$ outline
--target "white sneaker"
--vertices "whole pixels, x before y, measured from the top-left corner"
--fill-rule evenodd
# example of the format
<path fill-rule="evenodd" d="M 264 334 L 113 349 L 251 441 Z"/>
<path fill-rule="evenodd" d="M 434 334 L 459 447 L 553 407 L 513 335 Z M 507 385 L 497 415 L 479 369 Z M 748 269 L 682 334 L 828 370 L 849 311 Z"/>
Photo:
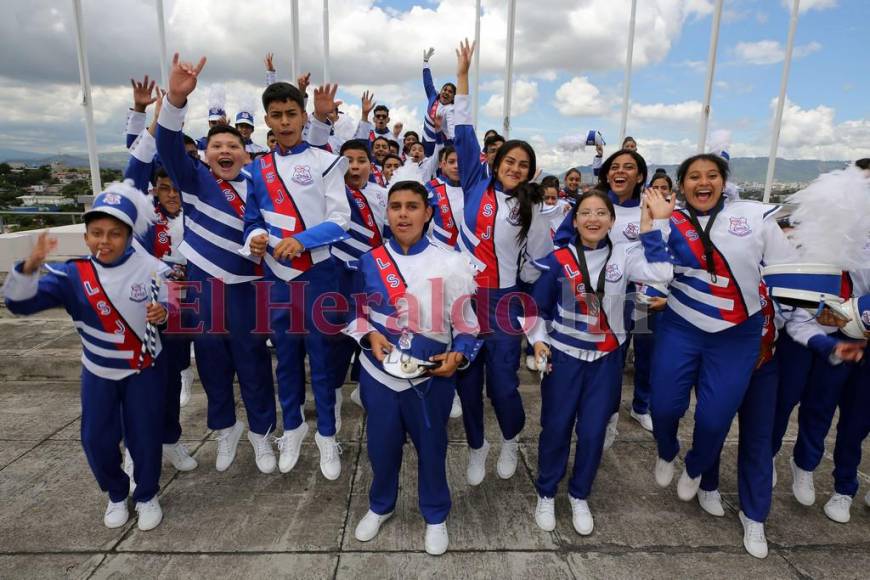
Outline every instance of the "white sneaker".
<path fill-rule="evenodd" d="M 653 425 L 651 415 L 650 413 L 643 413 L 643 414 L 636 412 L 633 408 L 630 412 L 630 416 L 638 422 L 643 429 L 649 432 L 653 432 Z"/>
<path fill-rule="evenodd" d="M 772 489 L 776 487 L 778 480 L 776 465 L 778 455 L 774 455 L 772 459 Z"/>
<path fill-rule="evenodd" d="M 691 478 L 688 473 L 685 467 L 677 484 L 677 494 L 679 498 L 684 501 L 690 501 L 695 497 L 699 489 L 701 479 L 700 475 L 695 478 Z"/>
<path fill-rule="evenodd" d="M 299 457 L 302 443 L 309 429 L 308 424 L 304 422 L 295 429 L 289 431 L 285 431 L 283 435 L 276 439 L 277 445 L 280 452 L 279 461 L 279 469 L 281 473 L 287 473 L 295 467 Z"/>
<path fill-rule="evenodd" d="M 193 470 L 198 466 L 198 462 L 190 455 L 189 451 L 185 445 L 179 441 L 174 444 L 164 444 L 162 447 L 163 458 L 169 460 L 175 469 L 185 472 Z"/>
<path fill-rule="evenodd" d="M 473 449 L 469 448 L 469 457 L 467 469 L 467 480 L 469 485 L 476 486 L 482 482 L 486 474 L 486 459 L 491 445 L 485 440 L 483 444 L 479 449 Z"/>
<path fill-rule="evenodd" d="M 123 526 L 128 521 L 129 515 L 128 508 L 126 499 L 120 502 L 113 502 L 109 499 L 104 516 L 104 525 L 108 528 L 113 529 Z"/>
<path fill-rule="evenodd" d="M 222 429 L 217 432 L 218 450 L 217 449 L 216 467 L 217 471 L 222 472 L 228 469 L 235 459 L 238 444 L 241 436 L 244 431 L 244 426 L 239 420 L 231 427 Z"/>
<path fill-rule="evenodd" d="M 670 461 L 666 461 L 660 457 L 657 457 L 654 470 L 655 480 L 659 487 L 666 488 L 671 484 L 674 475 L 675 467 L 675 460 Z"/>
<path fill-rule="evenodd" d="M 698 489 L 697 494 L 698 501 L 702 509 L 709 514 L 716 517 L 721 517 L 725 515 L 725 512 L 721 500 L 721 496 L 718 490 L 708 491 L 702 489 Z"/>
<path fill-rule="evenodd" d="M 356 526 L 355 531 L 355 538 L 361 542 L 366 542 L 371 540 L 376 537 L 382 524 L 388 520 L 393 514 L 393 512 L 381 515 L 369 510 Z"/>
<path fill-rule="evenodd" d="M 835 492 L 824 506 L 824 511 L 828 518 L 836 522 L 844 524 L 850 522 L 850 509 L 853 498 L 847 495 L 840 494 Z"/>
<path fill-rule="evenodd" d="M 342 423 L 341 412 L 341 408 L 343 400 L 343 396 L 341 388 L 335 389 L 335 405 L 334 410 L 335 420 L 335 424 L 336 434 L 340 431 Z"/>
<path fill-rule="evenodd" d="M 815 501 L 815 494 L 813 476 L 813 472 L 803 470 L 797 466 L 792 458 L 790 462 L 792 471 L 793 479 L 792 489 L 795 499 L 804 506 L 812 506 Z"/>
<path fill-rule="evenodd" d="M 353 402 L 360 407 L 364 409 L 364 406 L 361 400 L 360 389 L 359 385 L 357 385 L 352 392 L 350 397 Z"/>
<path fill-rule="evenodd" d="M 340 455 L 342 451 L 340 445 L 336 440 L 335 436 L 325 437 L 315 432 L 315 441 L 320 451 L 320 467 L 324 477 L 330 480 L 334 480 L 338 479 L 341 473 L 341 468 Z"/>
<path fill-rule="evenodd" d="M 136 487 L 136 483 L 134 479 L 134 465 L 131 454 L 128 449 L 125 449 L 124 455 L 123 470 L 129 479 L 129 493 L 132 497 Z"/>
<path fill-rule="evenodd" d="M 534 355 L 526 355 L 525 360 L 525 364 L 527 369 L 534 372 L 538 371 L 537 365 L 537 361 Z"/>
<path fill-rule="evenodd" d="M 449 416 L 451 418 L 457 418 L 461 417 L 463 413 L 462 410 L 461 401 L 458 394 L 455 394 L 452 404 Z"/>
<path fill-rule="evenodd" d="M 534 515 L 536 523 L 540 529 L 549 532 L 554 530 L 556 525 L 554 507 L 555 502 L 554 498 L 548 498 L 539 496 L 538 499 Z"/>
<path fill-rule="evenodd" d="M 743 543 L 746 550 L 749 554 L 757 558 L 762 559 L 766 558 L 768 554 L 768 548 L 763 523 L 754 521 L 745 516 L 741 510 L 739 516 L 740 521 L 744 529 L 744 534 Z"/>
<path fill-rule="evenodd" d="M 271 473 L 275 470 L 276 464 L 276 460 L 275 456 L 268 433 L 264 435 L 257 434 L 249 430 L 247 434 L 247 437 L 252 446 L 255 453 L 255 460 L 258 470 L 265 474 Z"/>
<path fill-rule="evenodd" d="M 192 387 L 194 380 L 194 372 L 191 366 L 180 372 L 181 379 L 180 406 L 183 407 L 189 403 L 191 397 Z"/>
<path fill-rule="evenodd" d="M 594 522 L 586 500 L 577 499 L 569 496 L 572 509 L 572 521 L 576 532 L 581 535 L 588 535 L 593 532 Z"/>
<path fill-rule="evenodd" d="M 618 434 L 618 430 L 617 428 L 619 416 L 618 412 L 611 415 L 606 428 L 605 438 L 603 444 L 603 451 L 607 451 L 613 444 Z"/>
<path fill-rule="evenodd" d="M 148 531 L 153 529 L 161 523 L 162 519 L 162 510 L 156 496 L 146 502 L 137 502 L 135 508 L 138 513 L 138 528 L 142 531 Z"/>
<path fill-rule="evenodd" d="M 439 524 L 427 524 L 424 543 L 426 552 L 430 555 L 436 556 L 444 554 L 447 550 L 449 541 L 448 534 L 445 521 Z"/>
<path fill-rule="evenodd" d="M 511 478 L 515 473 L 518 462 L 518 443 L 516 437 L 510 440 L 503 440 L 497 464 L 497 473 L 500 478 L 505 479 Z"/>

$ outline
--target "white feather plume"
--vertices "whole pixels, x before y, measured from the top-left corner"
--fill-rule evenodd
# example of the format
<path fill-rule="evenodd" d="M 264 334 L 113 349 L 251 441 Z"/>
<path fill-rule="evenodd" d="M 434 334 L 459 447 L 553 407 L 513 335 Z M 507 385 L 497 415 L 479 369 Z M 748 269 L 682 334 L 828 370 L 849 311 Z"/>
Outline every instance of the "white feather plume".
<path fill-rule="evenodd" d="M 790 238 L 799 246 L 804 261 L 832 264 L 845 270 L 867 268 L 866 255 L 863 250 L 870 236 L 870 181 L 859 167 L 851 166 L 843 170 L 837 170 L 820 176 L 807 187 L 790 196 L 787 201 L 796 204 L 798 208 L 789 216 L 795 229 Z"/>
<path fill-rule="evenodd" d="M 157 217 L 151 198 L 139 190 L 134 186 L 134 182 L 130 179 L 127 179 L 122 182 L 113 182 L 104 188 L 103 193 L 113 193 L 125 198 L 132 202 L 136 208 L 137 214 L 133 227 L 133 233 L 136 235 L 143 235 L 152 224 L 156 223 Z"/>
<path fill-rule="evenodd" d="M 238 103 L 238 109 L 237 113 L 246 112 L 251 114 L 253 118 L 256 118 L 258 109 L 257 108 L 257 101 L 254 95 L 248 94 L 244 94 L 239 98 Z"/>
<path fill-rule="evenodd" d="M 209 88 L 207 98 L 207 104 L 209 109 L 218 108 L 225 111 L 226 109 L 226 90 L 224 85 L 218 83 L 216 84 L 212 84 Z"/>
<path fill-rule="evenodd" d="M 408 281 L 408 293 L 413 295 L 420 307 L 416 313 L 410 313 L 400 301 L 399 310 L 399 321 L 412 326 L 419 324 L 418 329 L 432 336 L 441 335 L 447 340 L 449 334 L 449 327 L 460 325 L 463 321 L 452 320 L 451 316 L 460 315 L 461 309 L 454 312 L 453 305 L 460 297 L 473 295 L 477 288 L 474 276 L 474 269 L 464 254 L 450 250 L 443 250 L 443 257 L 439 257 L 438 263 L 432 265 L 429 275 L 416 277 Z M 441 328 L 433 325 L 432 314 L 443 315 L 445 323 Z M 464 321 L 473 324 L 475 321 Z M 435 328 L 439 332 L 432 332 Z"/>
<path fill-rule="evenodd" d="M 721 129 L 712 132 L 708 140 L 708 152 L 721 156 L 723 152 L 730 152 L 732 133 L 728 130 Z"/>

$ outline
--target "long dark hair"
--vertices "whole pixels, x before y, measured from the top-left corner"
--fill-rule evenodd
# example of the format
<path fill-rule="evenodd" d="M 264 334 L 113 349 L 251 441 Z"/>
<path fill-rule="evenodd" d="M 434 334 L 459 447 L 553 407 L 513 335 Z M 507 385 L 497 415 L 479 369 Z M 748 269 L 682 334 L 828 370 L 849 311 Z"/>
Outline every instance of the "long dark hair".
<path fill-rule="evenodd" d="M 684 160 L 677 169 L 677 181 L 682 189 L 686 176 L 691 165 L 698 161 L 709 161 L 716 165 L 719 172 L 722 177 L 723 183 L 727 182 L 730 172 L 728 162 L 718 155 L 707 153 L 701 153 L 690 157 Z"/>
<path fill-rule="evenodd" d="M 632 197 L 639 198 L 648 177 L 648 170 L 645 158 L 635 151 L 626 149 L 621 149 L 611 155 L 603 162 L 598 175 L 599 181 L 598 186 L 603 187 L 605 191 L 609 191 L 609 186 L 607 182 L 607 176 L 612 165 L 615 159 L 622 155 L 628 155 L 632 157 L 637 165 L 639 174 L 644 178 L 635 185 Z"/>
<path fill-rule="evenodd" d="M 529 169 L 527 178 L 508 194 L 519 201 L 519 214 L 520 230 L 517 235 L 517 241 L 521 242 L 526 239 L 529 230 L 531 226 L 536 204 L 541 203 L 543 198 L 539 185 L 530 181 L 536 173 L 536 156 L 534 150 L 528 142 L 521 140 L 509 140 L 499 148 L 493 161 L 492 182 L 497 180 L 498 169 L 506 156 L 511 151 L 518 148 L 526 152 L 529 158 Z"/>

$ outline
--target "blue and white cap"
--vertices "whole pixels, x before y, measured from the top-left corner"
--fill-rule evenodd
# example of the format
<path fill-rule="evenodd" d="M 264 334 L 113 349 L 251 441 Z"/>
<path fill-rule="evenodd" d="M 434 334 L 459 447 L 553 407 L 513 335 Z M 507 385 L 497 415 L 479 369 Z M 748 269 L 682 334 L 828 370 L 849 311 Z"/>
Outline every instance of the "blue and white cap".
<path fill-rule="evenodd" d="M 590 130 L 587 134 L 585 145 L 589 146 L 606 145 L 605 141 L 602 134 L 596 130 Z"/>
<path fill-rule="evenodd" d="M 215 84 L 210 87 L 208 93 L 208 121 L 216 121 L 225 119 L 226 115 L 226 93 L 224 85 L 220 84 Z"/>
<path fill-rule="evenodd" d="M 850 321 L 841 329 L 843 333 L 850 337 L 858 340 L 863 339 L 866 333 L 870 332 L 870 294 L 853 298 L 849 301 Z"/>
<path fill-rule="evenodd" d="M 254 128 L 254 118 L 252 113 L 247 111 L 240 111 L 235 118 L 235 125 L 243 124 L 247 124 Z"/>
<path fill-rule="evenodd" d="M 132 228 L 134 234 L 140 236 L 147 232 L 149 226 L 156 222 L 156 215 L 153 204 L 147 196 L 133 186 L 133 181 L 128 179 L 123 182 L 115 182 L 110 184 L 99 194 L 95 197 L 92 207 L 83 213 L 83 216 L 95 214 L 105 214 L 117 219 Z"/>

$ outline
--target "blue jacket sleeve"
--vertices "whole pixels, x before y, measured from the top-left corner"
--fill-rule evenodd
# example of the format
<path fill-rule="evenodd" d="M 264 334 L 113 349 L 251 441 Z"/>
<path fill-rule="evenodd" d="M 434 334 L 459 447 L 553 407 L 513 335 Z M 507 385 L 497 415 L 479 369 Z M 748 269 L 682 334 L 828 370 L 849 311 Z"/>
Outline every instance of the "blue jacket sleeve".
<path fill-rule="evenodd" d="M 466 193 L 470 192 L 477 183 L 486 177 L 480 159 L 480 148 L 471 119 L 469 110 L 468 95 L 457 95 L 454 103 L 455 119 L 454 146 L 457 152 L 458 167 L 460 175 L 461 186 Z"/>
<path fill-rule="evenodd" d="M 551 254 L 535 262 L 535 266 L 541 270 L 541 274 L 532 286 L 531 296 L 538 309 L 538 316 L 547 321 L 553 320 L 556 309 L 560 288 L 558 277 L 559 270 L 556 266 L 556 263 Z"/>
<path fill-rule="evenodd" d="M 198 193 L 198 167 L 199 161 L 193 159 L 186 153 L 182 131 L 182 127 L 186 110 L 186 106 L 180 109 L 173 106 L 165 96 L 158 120 L 156 140 L 157 151 L 163 166 L 175 185 L 182 191 L 193 194 Z"/>
<path fill-rule="evenodd" d="M 268 228 L 261 214 L 257 193 L 257 182 L 259 178 L 254 176 L 257 174 L 256 166 L 260 161 L 255 161 L 242 169 L 242 174 L 246 177 L 247 195 L 245 206 L 244 221 L 244 232 L 243 237 L 245 245 L 247 248 L 249 237 L 257 230 L 268 232 Z"/>
<path fill-rule="evenodd" d="M 29 315 L 60 306 L 68 309 L 68 297 L 69 291 L 65 266 L 51 266 L 47 275 L 40 277 L 36 274 L 26 275 L 22 273 L 23 262 L 15 265 L 3 289 L 6 307 L 14 314 L 23 315 Z"/>
<path fill-rule="evenodd" d="M 428 63 L 424 63 L 423 70 L 423 82 L 428 104 L 431 104 L 434 98 L 436 98 L 438 94 L 436 91 L 433 80 L 431 70 Z"/>

